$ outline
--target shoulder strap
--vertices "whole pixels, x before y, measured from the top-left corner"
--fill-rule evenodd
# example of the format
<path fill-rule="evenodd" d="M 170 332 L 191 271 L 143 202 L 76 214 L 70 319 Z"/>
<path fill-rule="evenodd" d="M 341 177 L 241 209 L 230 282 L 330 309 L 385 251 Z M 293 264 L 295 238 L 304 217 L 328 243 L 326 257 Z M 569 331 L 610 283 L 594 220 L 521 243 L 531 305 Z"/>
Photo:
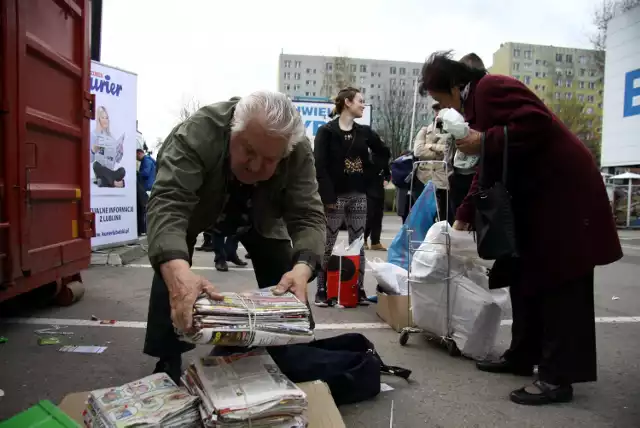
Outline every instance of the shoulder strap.
<path fill-rule="evenodd" d="M 507 126 L 504 126 L 504 136 L 502 171 L 502 177 L 501 182 L 506 185 L 508 174 L 508 133 Z M 486 157 L 485 154 L 485 146 L 486 140 L 485 133 L 482 133 L 481 140 L 480 167 L 479 183 L 481 187 L 485 187 L 485 177 L 486 179 L 485 170 Z"/>

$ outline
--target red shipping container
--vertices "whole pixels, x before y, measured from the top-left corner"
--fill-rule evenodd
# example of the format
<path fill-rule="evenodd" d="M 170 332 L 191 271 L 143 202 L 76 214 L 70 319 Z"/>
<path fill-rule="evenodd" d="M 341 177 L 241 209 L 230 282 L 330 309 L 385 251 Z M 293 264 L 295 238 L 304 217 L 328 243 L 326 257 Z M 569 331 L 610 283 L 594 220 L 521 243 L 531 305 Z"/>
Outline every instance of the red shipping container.
<path fill-rule="evenodd" d="M 94 216 L 89 207 L 89 127 L 93 114 L 93 97 L 89 91 L 90 56 L 89 52 L 90 0 L 1 0 L 0 5 L 0 302 L 44 285 L 54 283 L 59 303 L 68 304 L 82 295 L 80 272 L 89 266 L 91 254 L 90 238 L 94 235 Z"/>

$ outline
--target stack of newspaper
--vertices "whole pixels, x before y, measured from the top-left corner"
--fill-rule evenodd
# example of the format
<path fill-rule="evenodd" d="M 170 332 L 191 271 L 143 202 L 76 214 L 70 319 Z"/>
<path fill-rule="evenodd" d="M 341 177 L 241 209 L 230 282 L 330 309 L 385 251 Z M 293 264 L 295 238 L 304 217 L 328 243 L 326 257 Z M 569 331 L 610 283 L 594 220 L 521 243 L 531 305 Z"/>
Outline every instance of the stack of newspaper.
<path fill-rule="evenodd" d="M 200 409 L 202 421 L 207 428 L 263 427 L 276 428 L 303 428 L 307 426 L 307 421 L 303 414 L 308 405 L 305 393 L 280 372 L 273 360 L 263 348 L 252 351 L 227 357 L 205 357 L 197 359 L 190 365 L 183 375 L 182 382 L 192 394 L 199 396 L 201 400 Z"/>
<path fill-rule="evenodd" d="M 194 332 L 186 334 L 178 332 L 183 340 L 195 344 L 210 344 L 224 346 L 278 346 L 299 343 L 307 343 L 315 338 L 310 326 L 310 309 L 290 292 L 277 297 L 270 291 L 257 291 L 248 293 L 221 293 L 225 299 L 221 301 L 215 301 L 205 297 L 198 298 L 194 306 L 193 324 L 195 328 Z"/>
<path fill-rule="evenodd" d="M 87 409 L 84 413 L 85 425 L 90 428 L 127 428 L 131 427 L 142 428 L 161 427 L 166 428 L 181 427 L 192 428 L 201 427 L 201 422 L 198 406 L 198 398 L 188 393 L 187 389 L 177 386 L 165 373 L 158 373 L 118 387 L 96 390 L 91 392 L 88 398 Z"/>

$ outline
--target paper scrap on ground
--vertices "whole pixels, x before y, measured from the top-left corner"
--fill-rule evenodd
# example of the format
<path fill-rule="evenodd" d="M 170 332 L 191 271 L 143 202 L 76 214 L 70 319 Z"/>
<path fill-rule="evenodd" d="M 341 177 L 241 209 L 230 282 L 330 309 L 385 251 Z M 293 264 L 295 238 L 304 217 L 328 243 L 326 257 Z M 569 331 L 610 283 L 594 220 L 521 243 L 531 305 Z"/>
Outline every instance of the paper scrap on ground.
<path fill-rule="evenodd" d="M 613 295 L 612 300 L 616 301 L 614 300 L 619 300 L 619 297 L 618 296 L 614 296 Z"/>
<path fill-rule="evenodd" d="M 39 338 L 38 340 L 38 344 L 42 346 L 43 345 L 57 345 L 61 344 L 61 342 L 60 338 L 56 337 L 46 337 L 44 338 Z"/>
<path fill-rule="evenodd" d="M 0 398 L 4 396 L 4 392 L 1 388 L 0 391 Z"/>
<path fill-rule="evenodd" d="M 395 389 L 389 385 L 385 383 L 381 383 L 381 389 L 380 387 L 381 392 L 393 391 Z"/>
<path fill-rule="evenodd" d="M 78 346 L 68 345 L 60 348 L 58 351 L 63 352 L 84 353 L 99 354 L 105 351 L 108 348 L 105 346 Z"/>

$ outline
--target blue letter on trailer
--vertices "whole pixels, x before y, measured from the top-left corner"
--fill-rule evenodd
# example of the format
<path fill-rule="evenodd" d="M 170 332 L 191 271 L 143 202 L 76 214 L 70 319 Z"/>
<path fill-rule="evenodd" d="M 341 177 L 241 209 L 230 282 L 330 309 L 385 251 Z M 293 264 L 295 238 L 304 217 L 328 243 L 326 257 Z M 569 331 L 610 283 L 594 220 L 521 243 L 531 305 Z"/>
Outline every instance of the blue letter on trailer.
<path fill-rule="evenodd" d="M 626 73 L 625 81 L 624 104 L 624 109 L 623 116 L 626 117 L 640 115 L 640 68 Z"/>

